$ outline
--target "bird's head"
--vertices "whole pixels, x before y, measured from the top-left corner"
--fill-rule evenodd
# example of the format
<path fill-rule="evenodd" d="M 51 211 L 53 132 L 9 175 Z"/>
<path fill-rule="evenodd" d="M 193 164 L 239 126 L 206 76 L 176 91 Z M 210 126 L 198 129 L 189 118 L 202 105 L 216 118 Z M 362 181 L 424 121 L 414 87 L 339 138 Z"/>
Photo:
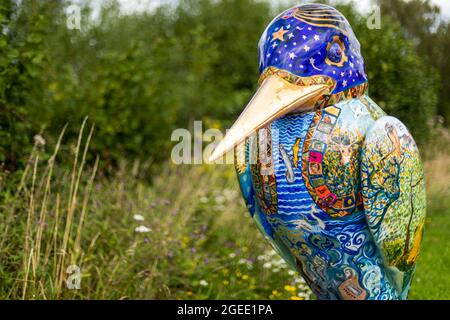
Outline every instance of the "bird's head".
<path fill-rule="evenodd" d="M 213 161 L 222 156 L 259 129 L 263 128 L 273 121 L 288 114 L 316 110 L 343 100 L 353 98 L 364 94 L 367 89 L 367 77 L 365 71 L 364 61 L 360 51 L 360 45 L 350 25 L 344 16 L 338 11 L 330 6 L 318 4 L 304 4 L 292 8 L 282 13 L 271 22 L 264 32 L 259 43 L 259 63 L 260 77 L 258 90 L 225 137 L 217 147 L 209 160 Z"/>

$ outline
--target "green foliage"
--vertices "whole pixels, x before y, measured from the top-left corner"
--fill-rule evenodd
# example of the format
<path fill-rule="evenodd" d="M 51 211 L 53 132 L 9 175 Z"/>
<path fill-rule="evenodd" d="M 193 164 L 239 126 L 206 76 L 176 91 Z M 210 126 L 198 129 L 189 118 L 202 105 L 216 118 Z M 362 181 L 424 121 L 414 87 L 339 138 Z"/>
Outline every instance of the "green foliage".
<path fill-rule="evenodd" d="M 123 15 L 114 1 L 108 1 L 97 20 L 92 20 L 87 0 L 82 11 L 81 30 L 69 30 L 66 25 L 65 1 L 25 1 L 5 0 L 0 3 L 0 163 L 18 176 L 23 173 L 22 185 L 10 186 L 11 176 L 0 170 L 1 209 L 0 220 L 0 298 L 227 298 L 280 299 L 308 297 L 309 292 L 295 274 L 289 274 L 284 263 L 266 251 L 268 246 L 255 230 L 240 199 L 234 174 L 202 167 L 189 170 L 172 169 L 161 172 L 161 166 L 154 166 L 152 185 L 139 178 L 139 171 L 116 170 L 120 161 L 163 162 L 171 152 L 170 134 L 173 128 L 190 126 L 193 120 L 203 119 L 207 126 L 226 127 L 234 120 L 255 89 L 257 77 L 257 41 L 265 27 L 275 15 L 269 3 L 255 0 L 182 0 L 176 8 L 163 7 L 151 12 Z M 439 113 L 449 119 L 449 65 L 446 54 L 450 49 L 449 27 L 445 23 L 431 33 L 433 53 L 419 50 L 426 37 L 410 37 L 400 19 L 383 20 L 383 30 L 368 30 L 363 19 L 350 7 L 342 7 L 354 26 L 368 64 L 372 97 L 388 111 L 406 122 L 420 142 L 426 141 L 428 121 L 435 115 L 436 93 L 440 94 Z M 447 196 L 430 198 L 431 212 L 424 242 L 424 260 L 419 260 L 418 271 L 412 294 L 415 298 L 448 298 L 448 285 L 442 277 L 447 271 L 446 247 L 448 201 Z M 100 168 L 111 173 L 89 180 L 94 168 L 74 166 L 81 174 L 77 192 L 73 191 L 77 175 L 73 175 L 66 160 L 72 158 L 78 133 L 77 125 L 87 116 L 96 129 L 87 158 L 92 165 L 100 153 Z M 66 266 L 73 263 L 82 266 L 82 291 L 68 291 L 64 286 Z M 61 156 L 51 157 L 47 148 L 57 140 L 61 129 L 68 121 L 72 124 L 67 128 Z M 44 129 L 45 147 L 31 148 L 33 136 Z M 140 225 L 147 225 L 152 231 L 142 234 L 134 231 Z M 144 222 L 134 220 L 133 214 L 143 215 Z M 442 79 L 441 87 L 435 73 L 439 73 Z M 421 59 L 425 54 L 435 59 Z M 432 180 L 442 176 L 442 169 Z M 442 168 L 449 168 L 447 159 Z"/>
<path fill-rule="evenodd" d="M 68 140 L 62 139 L 60 150 L 75 149 L 79 157 L 73 164 L 75 176 L 63 161 L 67 156 L 62 155 L 49 162 L 40 160 L 43 154 L 35 149 L 24 171 L 22 183 L 2 203 L 0 218 L 0 299 L 6 299 L 256 299 L 307 299 L 312 296 L 305 283 L 281 258 L 268 248 L 267 242 L 257 230 L 242 201 L 234 171 L 231 167 L 167 167 L 154 177 L 152 185 L 138 176 L 139 170 L 115 172 L 114 176 L 106 177 L 95 175 L 95 169 L 81 160 L 87 138 L 82 136 L 79 148 L 62 148 Z M 443 181 L 448 185 L 450 157 L 442 154 L 427 166 L 431 182 L 430 187 L 429 211 L 422 253 L 412 287 L 411 299 L 449 299 L 449 277 L 445 277 L 450 259 L 448 241 L 449 215 L 448 188 L 442 193 Z M 70 290 L 66 287 L 67 269 L 71 265 L 79 265 L 81 273 L 80 290 Z M 390 252 L 401 250 L 398 245 L 389 248 Z M 178 181 L 192 181 L 183 184 Z"/>
<path fill-rule="evenodd" d="M 406 2 L 401 0 L 380 0 L 382 13 L 390 16 L 402 26 L 403 33 L 407 38 L 411 40 L 420 57 L 425 63 L 433 68 L 432 72 L 437 73 L 436 84 L 439 90 L 438 94 L 437 113 L 442 116 L 447 125 L 449 124 L 450 114 L 450 66 L 448 58 L 448 51 L 450 48 L 450 25 L 448 20 L 444 20 L 439 17 L 440 9 L 429 0 L 414 0 Z"/>
<path fill-rule="evenodd" d="M 366 20 L 357 15 L 350 6 L 343 6 L 339 8 L 349 20 L 362 47 L 362 53 L 366 63 L 366 69 L 369 79 L 369 92 L 372 99 L 388 114 L 396 117 L 406 124 L 419 144 L 424 144 L 430 136 L 430 123 L 436 113 L 439 85 L 439 77 L 433 68 L 424 61 L 415 50 L 413 42 L 406 38 L 400 25 L 387 15 L 382 15 L 381 28 L 371 30 L 367 28 Z"/>
<path fill-rule="evenodd" d="M 96 137 L 92 144 L 93 148 L 100 153 L 105 168 L 117 166 L 119 160 L 125 156 L 143 161 L 160 163 L 169 157 L 171 144 L 170 133 L 177 127 L 190 127 L 193 120 L 202 119 L 212 124 L 231 122 L 249 97 L 256 83 L 257 75 L 257 57 L 256 42 L 269 16 L 269 8 L 267 4 L 250 1 L 226 1 L 215 3 L 208 1 L 182 1 L 176 9 L 160 8 L 156 12 L 126 16 L 119 14 L 117 6 L 113 4 L 103 9 L 100 20 L 95 23 L 89 19 L 90 10 L 83 10 L 82 30 L 67 30 L 65 23 L 65 15 L 63 9 L 54 19 L 56 26 L 51 30 L 47 30 L 45 45 L 41 50 L 46 59 L 41 59 L 39 66 L 46 71 L 39 74 L 39 90 L 32 92 L 22 90 L 22 94 L 30 102 L 23 107 L 27 116 L 26 123 L 31 124 L 30 132 L 45 125 L 47 138 L 54 140 L 62 126 L 68 122 L 80 123 L 86 116 L 97 125 Z M 69 130 L 68 135 L 75 138 L 76 132 Z M 246 19 L 241 19 L 242 12 L 246 12 Z"/>
<path fill-rule="evenodd" d="M 167 168 L 154 177 L 152 186 L 138 177 L 138 171 L 118 171 L 111 177 L 96 177 L 96 166 L 90 167 L 83 161 L 85 145 L 89 139 L 81 136 L 79 147 L 74 149 L 79 158 L 73 157 L 73 173 L 58 156 L 54 161 L 41 161 L 42 153 L 35 149 L 22 177 L 22 184 L 2 203 L 4 207 L 0 216 L 0 254 L 2 261 L 0 268 L 0 299 L 308 299 L 311 294 L 305 283 L 275 252 L 270 250 L 264 238 L 257 231 L 242 202 L 234 171 L 230 166 L 216 171 L 204 166 Z M 67 289 L 66 281 L 70 281 L 68 270 L 71 265 L 79 266 L 81 275 L 80 290 Z"/>
<path fill-rule="evenodd" d="M 96 135 L 91 147 L 102 156 L 102 169 L 113 169 L 125 157 L 147 163 L 162 163 L 170 154 L 172 130 L 179 127 L 190 128 L 193 120 L 203 120 L 206 127 L 228 127 L 239 113 L 254 91 L 258 76 L 257 43 L 262 32 L 275 14 L 269 3 L 251 0 L 194 1 L 182 0 L 174 7 L 162 7 L 153 11 L 123 15 L 115 1 L 106 1 L 98 19 L 93 20 L 87 1 L 82 9 L 81 30 L 69 30 L 66 25 L 65 2 L 11 1 L 1 6 L 0 71 L 0 137 L 0 160 L 12 170 L 23 165 L 24 155 L 30 150 L 31 138 L 45 128 L 44 138 L 49 141 L 55 141 L 61 129 L 67 122 L 80 123 L 87 115 L 96 125 Z M 347 15 L 362 45 L 369 75 L 371 96 L 389 113 L 398 117 L 408 125 L 419 143 L 426 143 L 429 133 L 429 123 L 436 113 L 438 91 L 445 95 L 446 82 L 439 86 L 438 74 L 427 59 L 420 58 L 415 40 L 410 38 L 397 22 L 383 15 L 382 30 L 368 30 L 364 19 L 350 6 L 341 6 L 342 11 Z M 70 128 L 66 135 L 74 139 L 78 134 Z M 439 34 L 445 44 L 445 29 L 439 28 Z M 441 57 L 440 61 L 443 65 L 448 60 Z M 424 18 L 419 13 L 417 19 Z"/>
<path fill-rule="evenodd" d="M 442 187 L 435 179 L 432 183 L 441 193 L 431 193 L 428 202 L 428 213 L 421 252 L 418 259 L 417 268 L 414 278 L 409 298 L 421 300 L 428 299 L 435 299 L 446 300 L 450 299 L 448 288 L 450 284 L 450 277 L 447 276 L 450 262 L 450 248 L 447 244 L 449 239 L 448 235 L 448 231 L 450 227 L 450 221 L 448 218 L 450 214 L 450 209 L 449 196 L 448 192 L 442 193 Z"/>
<path fill-rule="evenodd" d="M 45 30 L 49 29 L 49 17 L 44 14 L 50 14 L 53 9 L 52 5 L 41 5 L 45 13 L 38 13 L 37 8 L 33 8 L 24 4 L 19 4 L 15 1 L 4 1 L 0 6 L 0 138 L 0 161 L 10 170 L 15 170 L 18 164 L 23 164 L 24 155 L 31 150 L 30 145 L 30 137 L 32 125 L 27 113 L 33 104 L 33 92 L 41 92 L 43 88 L 40 81 L 43 73 L 47 54 L 43 48 Z"/>

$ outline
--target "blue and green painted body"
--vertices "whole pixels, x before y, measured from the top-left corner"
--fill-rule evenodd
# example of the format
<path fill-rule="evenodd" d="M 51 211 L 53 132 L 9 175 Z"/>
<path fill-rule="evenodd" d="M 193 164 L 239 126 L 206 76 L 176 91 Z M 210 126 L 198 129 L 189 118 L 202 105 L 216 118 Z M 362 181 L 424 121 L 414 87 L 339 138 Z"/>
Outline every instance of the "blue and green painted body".
<path fill-rule="evenodd" d="M 264 33 L 260 42 L 260 60 L 261 82 L 269 75 L 277 75 L 294 84 L 330 84 L 332 91 L 308 110 L 302 110 L 279 118 L 244 142 L 244 148 L 236 148 L 236 157 L 246 161 L 236 161 L 236 170 L 245 202 L 256 225 L 280 255 L 301 274 L 318 299 L 406 299 L 411 282 L 422 236 L 426 210 L 425 185 L 422 166 L 417 146 L 405 126 L 398 120 L 385 114 L 369 96 L 364 64 L 358 41 L 345 18 L 336 10 L 327 6 L 311 4 L 294 7 L 275 18 Z"/>

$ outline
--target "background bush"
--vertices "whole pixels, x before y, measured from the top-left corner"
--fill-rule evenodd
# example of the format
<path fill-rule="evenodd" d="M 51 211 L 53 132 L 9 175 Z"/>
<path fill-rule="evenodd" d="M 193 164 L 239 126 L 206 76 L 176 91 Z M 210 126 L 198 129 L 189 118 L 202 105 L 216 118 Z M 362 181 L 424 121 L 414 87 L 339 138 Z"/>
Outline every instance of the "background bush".
<path fill-rule="evenodd" d="M 19 1 L 7 0 L 0 7 L 0 20 L 2 31 L 0 41 L 0 159 L 10 171 L 23 167 L 23 155 L 30 151 L 32 137 L 45 128 L 44 138 L 54 141 L 66 122 L 79 123 L 87 116 L 96 124 L 97 131 L 91 147 L 102 156 L 101 169 L 114 168 L 123 156 L 143 162 L 160 163 L 167 159 L 171 149 L 170 134 L 174 128 L 192 126 L 192 120 L 203 120 L 206 126 L 225 127 L 229 125 L 252 95 L 258 77 L 256 44 L 266 25 L 279 10 L 266 2 L 249 0 L 197 1 L 182 0 L 176 7 L 161 7 L 153 11 L 124 15 L 115 1 L 106 2 L 98 18 L 93 19 L 87 3 L 83 10 L 80 30 L 69 30 L 66 25 L 68 2 Z M 389 113 L 398 117 L 406 123 L 421 144 L 429 139 L 430 127 L 438 113 L 448 119 L 448 61 L 445 57 L 445 48 L 449 45 L 448 24 L 437 20 L 437 15 L 429 22 L 430 12 L 436 13 L 436 9 L 426 3 L 420 5 L 408 19 L 401 12 L 412 10 L 404 6 L 417 6 L 418 1 L 391 6 L 389 1 L 383 1 L 382 30 L 367 30 L 366 21 L 352 6 L 338 6 L 351 22 L 362 45 L 370 81 L 370 95 Z M 76 132 L 69 128 L 68 137 L 76 137 Z"/>
<path fill-rule="evenodd" d="M 161 7 L 152 11 L 124 15 L 115 1 L 105 1 L 99 17 L 94 19 L 86 0 L 80 30 L 69 30 L 66 25 L 68 1 L 2 0 L 0 7 L 0 299 L 140 299 L 308 299 L 312 297 L 303 280 L 272 252 L 249 218 L 242 200 L 232 167 L 191 166 L 175 167 L 166 162 L 171 148 L 170 133 L 176 127 L 191 128 L 193 120 L 204 120 L 204 127 L 226 128 L 234 120 L 253 93 L 258 76 L 256 44 L 266 25 L 280 9 L 266 2 L 254 0 L 181 0 L 175 7 Z M 448 299 L 450 253 L 448 245 L 450 178 L 449 134 L 441 125 L 447 125 L 450 114 L 449 96 L 450 66 L 447 56 L 450 46 L 449 23 L 440 20 L 438 10 L 426 1 L 379 0 L 382 7 L 382 30 L 368 30 L 365 18 L 348 5 L 339 7 L 349 19 L 362 45 L 370 80 L 370 95 L 388 112 L 404 121 L 429 156 L 425 164 L 429 210 L 423 247 L 410 297 L 414 299 Z M 82 290 L 67 290 L 67 266 L 81 266 Z"/>

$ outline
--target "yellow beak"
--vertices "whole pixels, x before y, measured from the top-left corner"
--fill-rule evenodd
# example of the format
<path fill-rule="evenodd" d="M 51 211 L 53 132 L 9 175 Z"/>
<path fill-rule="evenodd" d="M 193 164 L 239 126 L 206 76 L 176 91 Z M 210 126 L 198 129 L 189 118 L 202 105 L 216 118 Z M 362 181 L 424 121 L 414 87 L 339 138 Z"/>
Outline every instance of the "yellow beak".
<path fill-rule="evenodd" d="M 322 85 L 300 86 L 292 84 L 277 76 L 272 75 L 267 78 L 259 88 L 256 93 L 223 139 L 215 149 L 208 161 L 212 162 L 223 156 L 258 130 L 266 126 L 273 121 L 295 110 L 314 106 L 315 102 L 330 88 L 326 85 Z"/>

